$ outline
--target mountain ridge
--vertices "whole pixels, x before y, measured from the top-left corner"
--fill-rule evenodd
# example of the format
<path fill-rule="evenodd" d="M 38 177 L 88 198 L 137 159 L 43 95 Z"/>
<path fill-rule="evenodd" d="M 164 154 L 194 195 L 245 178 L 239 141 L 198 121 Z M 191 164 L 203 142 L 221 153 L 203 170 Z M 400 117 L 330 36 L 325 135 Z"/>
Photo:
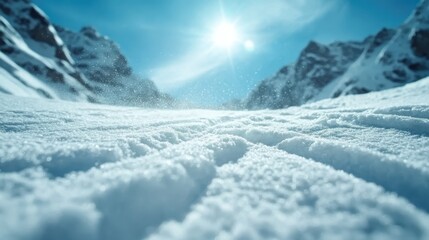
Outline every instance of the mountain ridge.
<path fill-rule="evenodd" d="M 246 109 L 256 109 L 267 108 L 276 109 L 299 105 L 327 98 L 334 98 L 344 95 L 359 94 L 401 86 L 407 83 L 416 81 L 429 75 L 429 48 L 427 44 L 429 40 L 429 0 L 423 0 L 407 20 L 398 29 L 391 29 L 383 28 L 376 34 L 368 37 L 361 41 L 334 42 L 326 45 L 312 41 L 303 49 L 296 62 L 280 69 L 273 77 L 263 80 L 241 103 Z"/>
<path fill-rule="evenodd" d="M 0 82 L 0 92 L 16 95 L 79 101 L 104 103 L 108 104 L 142 106 L 154 106 L 171 105 L 174 101 L 169 95 L 160 92 L 152 81 L 143 78 L 134 73 L 127 60 L 116 43 L 99 33 L 93 27 L 84 27 L 77 33 L 52 23 L 44 12 L 29 0 L 5 0 L 0 3 L 0 76 L 5 80 Z"/>

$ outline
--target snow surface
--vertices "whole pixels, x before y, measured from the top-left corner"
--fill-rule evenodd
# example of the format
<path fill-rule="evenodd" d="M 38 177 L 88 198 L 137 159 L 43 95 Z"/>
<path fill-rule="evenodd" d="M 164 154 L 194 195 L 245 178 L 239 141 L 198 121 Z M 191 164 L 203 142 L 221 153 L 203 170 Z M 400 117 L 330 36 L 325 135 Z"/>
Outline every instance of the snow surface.
<path fill-rule="evenodd" d="M 429 78 L 403 87 L 364 95 L 343 97 L 276 111 L 151 110 L 25 98 L 0 94 L 0 239 L 215 239 L 429 239 Z"/>

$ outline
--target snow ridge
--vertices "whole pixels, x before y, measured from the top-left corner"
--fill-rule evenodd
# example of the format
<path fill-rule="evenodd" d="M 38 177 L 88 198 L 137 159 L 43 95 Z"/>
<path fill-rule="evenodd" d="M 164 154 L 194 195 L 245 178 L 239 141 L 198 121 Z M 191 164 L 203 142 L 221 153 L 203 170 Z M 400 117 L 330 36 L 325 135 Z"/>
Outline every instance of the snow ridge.
<path fill-rule="evenodd" d="M 429 78 L 399 88 L 361 95 L 342 97 L 276 111 L 150 110 L 146 109 L 29 99 L 0 94 L 0 226 L 0 239 L 168 239 L 374 239 L 429 239 L 428 195 L 429 191 L 429 165 L 427 157 L 429 153 Z"/>

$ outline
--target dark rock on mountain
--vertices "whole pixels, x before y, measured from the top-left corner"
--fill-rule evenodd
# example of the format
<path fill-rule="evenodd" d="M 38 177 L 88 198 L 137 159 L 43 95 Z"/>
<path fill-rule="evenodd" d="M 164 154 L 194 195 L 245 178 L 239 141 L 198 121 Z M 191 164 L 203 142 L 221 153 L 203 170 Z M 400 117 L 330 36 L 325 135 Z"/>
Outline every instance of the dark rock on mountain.
<path fill-rule="evenodd" d="M 429 29 L 423 29 L 416 31 L 411 40 L 411 47 L 413 51 L 416 56 L 423 57 L 427 59 L 429 59 Z"/>

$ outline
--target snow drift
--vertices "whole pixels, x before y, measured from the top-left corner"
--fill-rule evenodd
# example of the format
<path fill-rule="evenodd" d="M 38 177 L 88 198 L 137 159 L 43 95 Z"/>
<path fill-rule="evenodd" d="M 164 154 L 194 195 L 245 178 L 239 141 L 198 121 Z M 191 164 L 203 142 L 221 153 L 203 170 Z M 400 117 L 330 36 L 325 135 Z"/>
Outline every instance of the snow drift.
<path fill-rule="evenodd" d="M 195 110 L 154 110 L 32 99 L 0 94 L 0 239 L 125 239 L 405 239 L 429 239 L 429 233 L 429 101 L 429 78 L 399 88 L 363 95 L 349 96 L 281 110 L 248 112 Z"/>

